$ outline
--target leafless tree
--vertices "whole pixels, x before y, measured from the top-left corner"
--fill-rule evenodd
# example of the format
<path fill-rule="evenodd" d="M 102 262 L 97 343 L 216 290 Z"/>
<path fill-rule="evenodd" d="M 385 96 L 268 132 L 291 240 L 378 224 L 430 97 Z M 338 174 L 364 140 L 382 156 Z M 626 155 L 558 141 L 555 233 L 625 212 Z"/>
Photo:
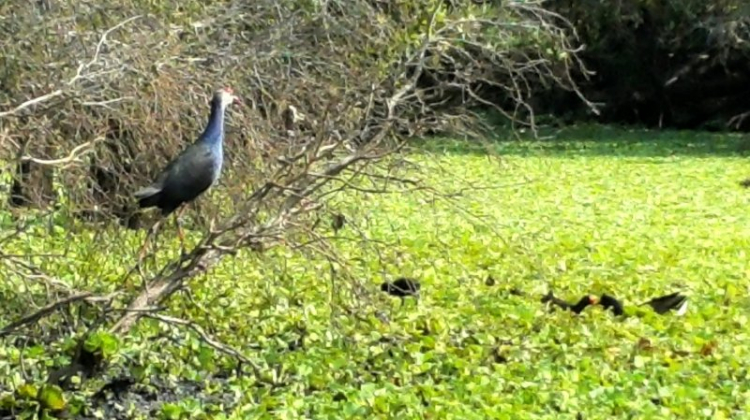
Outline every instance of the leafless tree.
<path fill-rule="evenodd" d="M 177 291 L 189 291 L 191 279 L 244 250 L 262 251 L 278 245 L 314 249 L 331 260 L 326 238 L 314 228 L 331 198 L 348 189 L 381 194 L 396 185 L 414 191 L 435 191 L 420 180 L 401 176 L 399 155 L 412 137 L 434 132 L 465 133 L 478 137 L 484 129 L 474 110 L 477 106 L 492 107 L 517 124 L 534 128 L 533 113 L 527 103 L 532 84 L 555 83 L 577 92 L 569 72 L 582 68 L 571 40 L 571 27 L 565 20 L 534 3 L 510 3 L 482 16 L 473 5 L 453 6 L 430 0 L 415 2 L 421 26 L 395 14 L 384 3 L 364 0 L 327 1 L 316 11 L 303 10 L 293 2 L 260 1 L 217 4 L 205 15 L 214 17 L 189 25 L 167 25 L 153 17 L 123 16 L 106 30 L 76 35 L 75 46 L 88 39 L 94 51 L 86 58 L 70 53 L 54 55 L 56 60 L 33 75 L 43 81 L 53 73 L 61 83 L 50 87 L 30 83 L 14 93 L 49 92 L 16 101 L 0 113 L 5 158 L 22 149 L 20 160 L 55 167 L 64 196 L 76 207 L 94 199 L 89 185 L 101 171 L 116 179 L 107 197 L 115 202 L 112 208 L 128 207 L 130 193 L 146 182 L 203 125 L 207 96 L 217 84 L 231 84 L 243 97 L 247 107 L 231 111 L 226 147 L 229 163 L 221 185 L 199 206 L 209 220 L 198 243 L 185 255 L 163 262 L 134 265 L 118 284 L 143 284 L 139 290 L 79 290 L 36 265 L 30 255 L 0 254 L 0 260 L 16 278 L 34 282 L 48 293 L 48 302 L 0 329 L 0 337 L 15 334 L 67 305 L 84 304 L 99 307 L 99 320 L 92 329 L 105 329 L 115 334 L 126 334 L 144 315 L 177 326 L 189 326 L 212 347 L 246 361 L 242 353 L 219 342 L 192 321 L 162 314 L 164 306 Z M 28 128 L 31 122 L 42 124 L 43 138 Z M 24 231 L 23 225 L 3 239 L 10 242 Z M 64 43 L 74 52 L 72 39 Z M 164 256 L 158 248 L 151 256 Z M 14 118 L 23 114 L 27 123 Z"/>

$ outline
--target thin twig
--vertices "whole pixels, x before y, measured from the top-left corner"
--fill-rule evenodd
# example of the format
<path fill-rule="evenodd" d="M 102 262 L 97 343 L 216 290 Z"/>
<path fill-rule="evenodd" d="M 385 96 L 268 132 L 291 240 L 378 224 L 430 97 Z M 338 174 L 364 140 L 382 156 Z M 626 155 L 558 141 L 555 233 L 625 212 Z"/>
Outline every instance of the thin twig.
<path fill-rule="evenodd" d="M 59 166 L 61 165 L 66 166 L 72 163 L 82 163 L 81 158 L 94 151 L 94 145 L 104 140 L 104 137 L 100 136 L 90 141 L 85 142 L 72 149 L 66 157 L 55 159 L 44 159 L 36 158 L 26 155 L 27 156 L 22 156 L 20 160 L 24 162 L 32 162 L 40 165 L 49 166 Z"/>
<path fill-rule="evenodd" d="M 151 312 L 143 313 L 143 316 L 157 320 L 166 323 L 179 326 L 188 327 L 198 334 L 199 336 L 206 344 L 220 352 L 235 358 L 242 362 L 251 366 L 255 371 L 256 375 L 261 372 L 260 366 L 258 366 L 255 362 L 243 355 L 240 351 L 213 338 L 207 333 L 199 325 L 192 321 Z"/>
<path fill-rule="evenodd" d="M 85 300 L 93 295 L 91 292 L 82 292 L 77 294 L 69 296 L 58 301 L 48 304 L 39 310 L 12 323 L 0 330 L 0 338 L 4 337 L 21 327 L 35 322 L 49 315 L 58 309 L 79 301 Z"/>

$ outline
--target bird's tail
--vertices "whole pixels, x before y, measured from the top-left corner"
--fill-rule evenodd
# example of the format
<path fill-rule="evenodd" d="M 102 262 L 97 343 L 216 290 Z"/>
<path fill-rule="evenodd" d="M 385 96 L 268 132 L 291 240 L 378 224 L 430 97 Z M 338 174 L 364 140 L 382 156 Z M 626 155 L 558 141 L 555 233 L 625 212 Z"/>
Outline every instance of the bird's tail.
<path fill-rule="evenodd" d="M 665 313 L 670 310 L 679 308 L 683 306 L 687 299 L 686 295 L 683 295 L 678 292 L 675 292 L 670 294 L 652 299 L 640 305 L 645 305 L 647 304 L 653 308 L 657 313 L 661 314 Z"/>
<path fill-rule="evenodd" d="M 160 199 L 161 190 L 150 186 L 137 191 L 134 195 L 138 201 L 139 207 L 144 208 L 153 207 L 157 205 Z"/>

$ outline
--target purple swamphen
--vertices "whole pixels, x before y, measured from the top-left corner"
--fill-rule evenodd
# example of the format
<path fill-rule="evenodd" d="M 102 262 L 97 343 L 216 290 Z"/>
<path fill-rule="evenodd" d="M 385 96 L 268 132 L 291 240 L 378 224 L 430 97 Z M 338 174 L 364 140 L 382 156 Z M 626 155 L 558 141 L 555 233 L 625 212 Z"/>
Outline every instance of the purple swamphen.
<path fill-rule="evenodd" d="M 224 117 L 227 106 L 239 100 L 231 88 L 227 87 L 218 90 L 213 94 L 209 119 L 205 129 L 198 139 L 184 150 L 164 168 L 153 183 L 135 193 L 140 208 L 159 207 L 163 216 L 167 216 L 186 203 L 191 202 L 211 187 L 218 179 L 222 170 L 223 158 Z M 184 210 L 184 206 L 174 215 L 182 248 L 184 252 L 184 238 L 179 221 L 179 217 Z M 161 220 L 150 229 L 149 236 L 155 233 Z M 148 236 L 140 254 L 142 259 L 148 240 Z"/>
<path fill-rule="evenodd" d="M 419 281 L 410 278 L 400 277 L 392 282 L 383 282 L 380 286 L 380 290 L 387 293 L 392 296 L 399 297 L 401 300 L 401 305 L 403 306 L 405 297 L 412 296 L 419 299 L 421 286 Z"/>

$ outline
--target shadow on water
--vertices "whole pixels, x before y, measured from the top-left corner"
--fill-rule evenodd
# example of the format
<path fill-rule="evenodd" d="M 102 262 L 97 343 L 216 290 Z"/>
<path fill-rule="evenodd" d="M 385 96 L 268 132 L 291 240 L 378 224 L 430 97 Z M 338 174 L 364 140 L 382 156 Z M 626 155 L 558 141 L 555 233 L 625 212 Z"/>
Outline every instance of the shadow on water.
<path fill-rule="evenodd" d="M 454 154 L 485 155 L 492 153 L 508 156 L 593 157 L 597 156 L 650 158 L 682 156 L 701 157 L 741 157 L 750 155 L 750 136 L 746 133 L 718 133 L 695 131 L 655 130 L 594 125 L 580 125 L 560 129 L 544 128 L 539 130 L 539 139 L 534 139 L 528 132 L 516 137 L 508 131 L 498 131 L 494 137 L 483 141 L 467 141 L 444 138 L 421 139 L 413 143 L 416 150 L 425 152 Z"/>

